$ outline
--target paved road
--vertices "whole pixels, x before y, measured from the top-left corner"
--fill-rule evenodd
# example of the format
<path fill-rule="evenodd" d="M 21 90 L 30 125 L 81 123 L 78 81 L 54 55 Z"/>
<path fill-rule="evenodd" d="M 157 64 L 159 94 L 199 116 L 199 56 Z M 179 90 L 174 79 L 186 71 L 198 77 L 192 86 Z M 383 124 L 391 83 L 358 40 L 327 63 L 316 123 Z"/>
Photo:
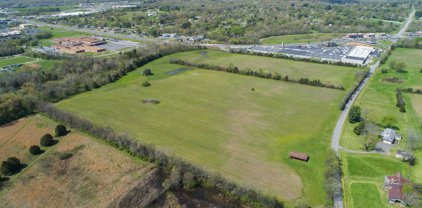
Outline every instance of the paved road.
<path fill-rule="evenodd" d="M 347 103 L 338 120 L 332 137 L 331 144 L 332 149 L 338 154 L 339 148 L 341 148 L 339 144 L 340 139 L 343 127 L 351 107 L 354 102 L 359 94 L 366 85 L 373 74 L 380 64 L 380 61 L 378 61 L 370 67 L 370 70 L 368 75 L 359 86 Z M 342 196 L 341 177 L 342 176 L 338 175 L 338 179 L 339 183 L 338 188 L 338 194 L 334 198 L 334 208 L 343 208 L 344 206 L 343 198 Z M 402 37 L 411 23 L 414 18 L 415 11 L 412 7 L 412 11 L 409 15 L 405 23 L 401 29 L 396 35 L 398 38 Z"/>
<path fill-rule="evenodd" d="M 84 33 L 88 33 L 100 36 L 111 37 L 118 39 L 129 39 L 142 41 L 149 42 L 156 42 L 165 41 L 165 39 L 159 40 L 161 39 L 153 38 L 141 37 L 137 35 L 130 35 L 117 33 L 105 32 L 95 29 L 81 28 L 77 28 L 65 25 L 57 24 L 52 24 L 36 21 L 30 21 L 26 20 L 28 23 L 36 25 L 40 27 L 47 27 L 60 28 L 62 29 L 76 31 Z"/>
<path fill-rule="evenodd" d="M 339 143 L 344 123 L 345 123 L 348 114 L 353 103 L 356 99 L 359 94 L 366 85 L 368 82 L 370 78 L 380 64 L 380 61 L 378 61 L 370 67 L 370 70 L 368 75 L 366 76 L 357 89 L 353 94 L 347 103 L 338 120 L 332 137 L 331 144 L 332 149 L 338 154 L 338 151 L 340 147 Z M 343 208 L 344 206 L 342 194 L 341 180 L 341 176 L 339 174 L 338 177 L 338 181 L 339 181 L 337 194 L 334 198 L 334 207 L 337 208 Z"/>
<path fill-rule="evenodd" d="M 369 73 L 364 79 L 357 89 L 353 94 L 347 103 L 338 120 L 332 137 L 331 144 L 332 149 L 337 153 L 340 146 L 339 145 L 340 137 L 342 132 L 343 126 L 344 124 L 351 107 L 353 103 L 356 99 L 359 94 L 367 83 L 369 79 L 375 71 L 378 66 L 380 65 L 380 61 L 378 61 L 370 67 L 370 69 Z"/>
<path fill-rule="evenodd" d="M 402 37 L 413 20 L 414 18 L 415 13 L 415 9 L 413 8 L 412 7 L 412 11 L 409 15 L 406 21 L 406 22 L 401 29 L 397 34 L 398 37 Z"/>

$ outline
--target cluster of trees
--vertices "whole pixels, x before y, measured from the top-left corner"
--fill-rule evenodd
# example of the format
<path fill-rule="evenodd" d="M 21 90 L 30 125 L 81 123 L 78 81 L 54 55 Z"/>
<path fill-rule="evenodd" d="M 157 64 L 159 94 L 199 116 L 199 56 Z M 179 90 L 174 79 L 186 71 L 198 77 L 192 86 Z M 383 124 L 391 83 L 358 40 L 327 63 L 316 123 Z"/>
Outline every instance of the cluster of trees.
<path fill-rule="evenodd" d="M 361 108 L 358 106 L 352 106 L 349 113 L 348 118 L 349 122 L 353 124 L 354 123 L 356 123 L 362 121 L 361 112 Z"/>
<path fill-rule="evenodd" d="M 358 106 L 352 106 L 352 107 L 349 113 L 348 118 L 349 122 L 353 124 L 358 123 L 354 128 L 353 130 L 356 135 L 360 136 L 364 136 L 364 140 L 363 144 L 366 151 L 371 151 L 375 149 L 376 145 L 376 144 L 379 140 L 378 133 L 379 135 L 379 129 L 378 125 L 373 122 L 364 119 L 364 118 L 361 114 L 361 108 Z"/>
<path fill-rule="evenodd" d="M 421 184 L 409 182 L 410 183 L 405 184 L 405 185 L 403 189 L 404 195 L 404 199 L 408 206 L 411 207 L 422 207 L 422 203 L 421 199 L 422 193 L 422 186 Z"/>
<path fill-rule="evenodd" d="M 341 62 L 334 62 L 326 60 L 322 60 L 313 58 L 310 58 L 296 57 L 284 54 L 278 53 L 269 53 L 255 52 L 242 50 L 232 49 L 229 51 L 233 53 L 244 54 L 248 54 L 253 55 L 270 57 L 288 59 L 297 61 L 301 61 L 313 63 L 328 64 L 341 66 L 358 67 L 358 65 L 357 64 Z"/>
<path fill-rule="evenodd" d="M 402 113 L 406 112 L 405 106 L 405 102 L 403 97 L 401 89 L 396 89 L 396 96 L 397 102 L 396 107 L 398 107 Z"/>
<path fill-rule="evenodd" d="M 9 157 L 9 158 L 1 163 L 0 169 L 0 173 L 5 176 L 10 176 L 15 174 L 21 171 L 25 166 L 18 158 L 14 157 Z M 47 133 L 47 134 L 43 135 L 40 140 L 40 145 L 46 147 L 53 146 L 56 142 L 54 140 L 52 135 Z M 57 125 L 55 129 L 56 135 L 57 136 L 63 136 L 67 134 L 68 132 L 67 128 L 63 125 Z M 38 155 L 43 153 L 44 151 L 37 145 L 32 145 L 29 149 L 30 154 L 34 155 Z M 7 178 L 2 178 L 0 174 L 0 190 L 2 187 L 3 183 L 6 179 Z"/>
<path fill-rule="evenodd" d="M 116 81 L 127 73 L 134 70 L 138 67 L 142 66 L 151 61 L 166 55 L 182 51 L 199 49 L 198 47 L 175 44 L 157 45 L 153 44 L 143 50 L 134 50 L 126 52 L 118 57 L 106 58 L 74 57 L 63 57 L 64 60 L 59 64 L 54 66 L 51 70 L 21 70 L 11 73 L 4 73 L 0 78 L 0 125 L 33 113 L 38 102 L 42 101 L 55 102 L 66 97 L 96 88 L 108 83 Z"/>
<path fill-rule="evenodd" d="M 405 70 L 406 64 L 403 62 L 398 62 L 394 60 L 391 60 L 389 64 L 389 66 L 393 69 L 394 69 L 399 73 L 404 73 L 407 71 Z"/>
<path fill-rule="evenodd" d="M 406 88 L 401 90 L 403 91 L 402 92 L 408 93 L 421 94 L 422 94 L 422 90 L 420 89 Z"/>
<path fill-rule="evenodd" d="M 325 177 L 324 186 L 327 193 L 327 199 L 326 201 L 328 202 L 327 207 L 333 207 L 333 199 L 338 196 L 342 194 L 341 185 L 341 161 L 333 151 L 330 151 L 325 162 L 325 171 L 324 175 Z"/>
<path fill-rule="evenodd" d="M 46 21 L 72 25 L 89 25 L 100 27 L 127 29 L 141 35 L 152 36 L 159 36 L 164 33 L 175 33 L 183 35 L 205 35 L 214 40 L 236 44 L 258 43 L 261 38 L 278 35 L 301 34 L 310 33 L 314 31 L 325 33 L 336 32 L 346 33 L 351 32 L 392 32 L 399 28 L 399 25 L 384 20 L 404 21 L 411 6 L 405 2 L 398 3 L 382 2 L 365 2 L 365 4 L 337 4 L 331 5 L 324 2 L 288 2 L 280 0 L 262 1 L 258 2 L 234 0 L 213 1 L 177 0 L 165 0 L 161 1 L 147 1 L 138 7 L 124 10 L 112 10 L 83 16 L 65 17 L 57 19 L 47 19 Z"/>
<path fill-rule="evenodd" d="M 0 41 L 0 57 L 14 55 L 24 53 L 24 49 L 21 47 L 25 45 L 30 46 L 35 46 L 39 44 L 39 39 L 47 39 L 52 37 L 52 33 L 50 32 L 40 32 L 40 33 L 33 35 L 25 35 L 25 34 L 21 37 L 17 39 L 12 39 L 4 41 Z"/>
<path fill-rule="evenodd" d="M 0 42 L 0 57 L 7 56 L 9 56 L 23 53 L 24 51 L 24 49 L 23 48 L 19 46 L 14 43 L 16 41 L 3 41 L 5 42 Z"/>
<path fill-rule="evenodd" d="M 420 37 L 416 37 L 418 38 L 408 39 L 402 39 L 398 41 L 397 41 L 396 45 L 397 47 L 406 48 L 417 48 L 421 49 L 422 47 L 422 38 Z"/>
<path fill-rule="evenodd" d="M 170 62 L 172 64 L 185 65 L 183 66 L 195 67 L 203 69 L 219 71 L 223 71 L 231 73 L 241 74 L 242 75 L 253 76 L 263 78 L 283 81 L 296 83 L 313 86 L 329 88 L 334 89 L 345 90 L 343 86 L 336 86 L 328 84 L 323 83 L 319 80 L 311 80 L 307 78 L 302 78 L 298 80 L 290 79 L 287 75 L 283 77 L 282 75 L 278 74 L 274 74 L 274 75 L 270 72 L 267 73 L 262 71 L 263 70 L 256 71 L 248 69 L 249 70 L 239 70 L 239 68 L 235 66 L 231 66 L 227 67 L 212 65 L 204 63 L 200 64 L 193 63 L 179 59 L 171 59 Z"/>
<path fill-rule="evenodd" d="M 239 201 L 253 205 L 257 207 L 283 207 L 283 204 L 274 198 L 262 194 L 253 190 L 242 187 L 237 184 L 228 181 L 219 176 L 204 170 L 179 158 L 167 154 L 159 150 L 151 145 L 138 143 L 137 140 L 130 138 L 127 134 L 119 135 L 110 127 L 101 127 L 93 124 L 87 120 L 83 119 L 72 114 L 61 110 L 49 103 L 44 103 L 40 105 L 40 111 L 53 119 L 64 123 L 73 128 L 80 130 L 98 138 L 102 139 L 109 144 L 134 156 L 140 157 L 144 160 L 155 163 L 172 174 L 169 181 L 166 182 L 166 188 L 177 187 L 181 187 L 188 190 L 198 185 L 205 187 L 209 187 L 221 191 L 229 197 Z"/>

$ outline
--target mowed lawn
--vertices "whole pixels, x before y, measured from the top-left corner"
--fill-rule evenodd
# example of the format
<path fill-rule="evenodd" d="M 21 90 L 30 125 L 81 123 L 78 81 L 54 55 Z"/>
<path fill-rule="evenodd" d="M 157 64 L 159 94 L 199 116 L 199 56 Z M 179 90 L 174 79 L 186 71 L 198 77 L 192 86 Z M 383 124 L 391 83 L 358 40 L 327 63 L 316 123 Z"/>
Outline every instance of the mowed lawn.
<path fill-rule="evenodd" d="M 261 43 L 265 45 L 269 45 L 280 44 L 285 43 L 283 44 L 296 43 L 304 43 L 315 42 L 330 41 L 336 38 L 338 38 L 343 36 L 346 34 L 340 33 L 313 33 L 311 34 L 302 34 L 292 35 L 274 36 L 262 39 L 261 38 Z"/>
<path fill-rule="evenodd" d="M 296 61 L 284 59 L 267 57 L 263 57 L 252 55 L 237 54 L 213 50 L 207 50 L 205 51 L 194 51 L 176 54 L 166 57 L 170 60 L 172 58 L 182 59 L 194 63 L 206 63 L 221 66 L 228 66 L 232 64 L 241 70 L 245 70 L 249 69 L 257 71 L 261 70 L 265 72 L 278 73 L 284 76 L 289 76 L 289 78 L 297 80 L 301 78 L 318 79 L 325 83 L 338 86 L 343 85 L 347 90 L 355 81 L 355 75 L 357 72 L 365 69 L 314 63 Z"/>
<path fill-rule="evenodd" d="M 380 191 L 375 184 L 369 183 L 352 183 L 351 186 L 351 194 L 353 201 L 353 208 L 369 208 L 367 207 L 376 208 L 389 208 L 383 202 L 382 204 L 382 199 Z"/>
<path fill-rule="evenodd" d="M 362 92 L 355 104 L 361 107 L 363 114 L 367 119 L 375 122 L 376 123 L 381 123 L 383 117 L 388 116 L 393 116 L 398 120 L 399 133 L 406 138 L 411 131 L 422 136 L 420 126 L 420 119 L 416 118 L 412 105 L 415 103 L 411 101 L 410 96 L 422 96 L 422 95 L 412 95 L 405 93 L 403 93 L 405 99 L 407 112 L 403 113 L 399 112 L 399 108 L 396 107 L 396 89 L 401 88 L 399 89 L 411 87 L 415 89 L 422 89 L 422 73 L 420 73 L 420 68 L 422 64 L 422 50 L 418 49 L 408 49 L 398 48 L 393 51 L 386 64 L 382 65 L 377 71 L 366 88 Z M 364 137 L 358 137 L 353 132 L 353 127 L 358 124 L 353 125 L 347 122 L 346 123 L 341 143 L 341 145 L 351 149 L 360 150 L 364 149 L 363 143 Z M 405 62 L 407 73 L 399 73 L 389 67 L 389 63 L 394 60 L 400 62 Z M 399 80 L 396 84 L 387 80 L 391 78 L 396 78 Z M 381 73 L 381 69 L 387 69 L 389 73 Z M 402 143 L 406 142 L 405 138 Z M 422 182 L 422 177 L 420 179 Z"/>
<path fill-rule="evenodd" d="M 397 158 L 376 154 L 357 154 L 343 153 L 341 154 L 343 165 L 343 181 L 345 208 L 362 208 L 371 207 L 378 208 L 390 207 L 387 200 L 387 193 L 383 189 L 384 177 L 387 175 L 392 175 L 400 172 L 407 177 L 410 171 L 408 166 Z"/>
<path fill-rule="evenodd" d="M 22 64 L 28 62 L 35 61 L 36 59 L 24 56 L 17 56 L 8 58 L 2 59 L 0 59 L 0 67 L 2 67 L 14 64 Z"/>
<path fill-rule="evenodd" d="M 324 203 L 325 197 L 323 183 L 324 160 L 328 148 L 327 143 L 338 112 L 337 105 L 346 91 L 321 88 L 220 72 L 197 69 L 190 69 L 168 63 L 168 56 L 148 64 L 145 68 L 151 68 L 154 75 L 146 78 L 141 75 L 141 70 L 134 71 L 117 82 L 89 92 L 78 95 L 58 103 L 58 107 L 77 114 L 98 124 L 111 126 L 121 132 L 125 132 L 142 142 L 154 144 L 169 153 L 174 154 L 235 181 L 288 201 L 299 198 L 303 195 L 306 200 L 313 205 L 320 205 Z M 288 160 L 287 155 L 289 151 L 304 151 L 312 157 L 309 163 Z M 160 99 L 160 104 L 144 104 L 143 99 Z M 153 85 L 147 88 L 140 86 L 145 79 Z M 176 55 L 181 58 L 189 58 L 194 52 Z"/>
<path fill-rule="evenodd" d="M 350 154 L 347 156 L 348 174 L 351 178 L 355 176 L 360 177 L 369 177 L 374 178 L 383 179 L 385 175 L 391 175 L 400 172 L 403 174 L 407 173 L 410 170 L 407 164 L 401 162 L 401 160 L 391 157 L 387 157 L 382 155 L 374 154 L 364 155 L 366 154 Z"/>

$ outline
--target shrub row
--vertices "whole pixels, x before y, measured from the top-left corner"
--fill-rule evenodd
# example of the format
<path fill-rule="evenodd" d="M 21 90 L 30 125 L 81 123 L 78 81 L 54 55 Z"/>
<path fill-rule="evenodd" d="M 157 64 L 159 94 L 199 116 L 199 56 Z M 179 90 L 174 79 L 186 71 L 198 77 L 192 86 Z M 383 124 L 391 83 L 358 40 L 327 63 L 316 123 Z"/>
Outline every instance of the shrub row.
<path fill-rule="evenodd" d="M 402 92 L 408 93 L 421 94 L 422 94 L 422 90 L 421 89 L 417 89 L 415 90 L 412 88 L 404 88 L 406 89 L 402 89 Z"/>
<path fill-rule="evenodd" d="M 346 95 L 339 105 L 339 108 L 342 112 L 345 109 L 346 105 L 353 95 L 359 88 L 360 85 L 362 85 L 366 77 L 368 77 L 369 73 L 368 71 L 365 75 L 366 76 L 362 76 L 362 78 L 358 84 L 353 86 L 352 90 Z"/>
<path fill-rule="evenodd" d="M 248 51 L 242 50 L 230 49 L 231 54 L 232 53 L 245 54 L 270 57 L 277 58 L 279 58 L 288 59 L 296 61 L 301 61 L 313 63 L 326 64 L 336 65 L 341 66 L 358 67 L 358 65 L 356 64 L 340 62 L 336 62 L 318 59 L 312 58 L 304 58 L 296 57 L 284 54 L 278 53 L 265 53 Z"/>
<path fill-rule="evenodd" d="M 139 157 L 144 160 L 158 164 L 161 167 L 169 171 L 173 169 L 180 169 L 183 175 L 188 175 L 185 177 L 189 178 L 189 184 L 198 184 L 202 186 L 216 189 L 221 191 L 234 200 L 240 200 L 241 202 L 250 204 L 256 207 L 284 207 L 282 202 L 280 202 L 274 198 L 266 196 L 253 190 L 242 187 L 237 184 L 230 182 L 215 174 L 206 171 L 179 158 L 167 154 L 150 145 L 139 143 L 125 134 L 121 135 L 116 134 L 114 130 L 110 127 L 99 127 L 86 120 L 76 116 L 68 112 L 63 111 L 57 108 L 53 105 L 49 103 L 44 103 L 39 106 L 38 110 L 53 119 L 65 123 L 71 127 L 80 130 L 97 138 L 104 140 L 111 145 L 121 150 L 127 151 L 131 155 Z M 190 173 L 194 176 L 187 177 Z"/>
<path fill-rule="evenodd" d="M 396 89 L 396 95 L 397 101 L 396 108 L 397 106 L 400 110 L 400 112 L 404 112 L 402 113 L 406 112 L 405 107 L 405 103 L 402 95 L 402 91 L 400 89 Z"/>
<path fill-rule="evenodd" d="M 326 168 L 324 174 L 325 179 L 324 183 L 324 187 L 327 193 L 327 203 L 328 203 L 326 207 L 333 207 L 334 203 L 333 203 L 336 198 L 342 195 L 341 184 L 341 162 L 340 160 L 333 151 L 330 151 L 325 162 L 325 166 Z"/>
<path fill-rule="evenodd" d="M 321 87 L 333 89 L 345 90 L 344 86 L 336 86 L 323 83 L 319 80 L 311 80 L 307 78 L 303 78 L 296 80 L 291 79 L 287 76 L 283 76 L 278 74 L 274 74 L 274 75 L 270 72 L 267 73 L 262 71 L 246 70 L 240 70 L 235 66 L 231 67 L 227 67 L 212 65 L 204 63 L 200 64 L 193 63 L 179 59 L 171 59 L 170 62 L 171 64 L 175 64 L 204 69 L 210 70 L 221 71 L 249 76 L 253 76 L 261 78 L 277 80 L 308 85 L 317 87 Z"/>

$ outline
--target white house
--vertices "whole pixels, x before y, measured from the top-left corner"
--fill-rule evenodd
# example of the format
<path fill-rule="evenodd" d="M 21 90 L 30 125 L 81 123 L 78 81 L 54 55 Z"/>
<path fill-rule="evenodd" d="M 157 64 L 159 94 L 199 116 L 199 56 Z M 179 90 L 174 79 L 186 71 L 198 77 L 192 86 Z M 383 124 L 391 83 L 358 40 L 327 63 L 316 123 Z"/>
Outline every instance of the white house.
<path fill-rule="evenodd" d="M 402 138 L 396 131 L 396 130 L 390 128 L 386 128 L 381 134 L 382 140 L 385 143 L 392 144 L 396 141 L 394 140 L 401 140 Z"/>

